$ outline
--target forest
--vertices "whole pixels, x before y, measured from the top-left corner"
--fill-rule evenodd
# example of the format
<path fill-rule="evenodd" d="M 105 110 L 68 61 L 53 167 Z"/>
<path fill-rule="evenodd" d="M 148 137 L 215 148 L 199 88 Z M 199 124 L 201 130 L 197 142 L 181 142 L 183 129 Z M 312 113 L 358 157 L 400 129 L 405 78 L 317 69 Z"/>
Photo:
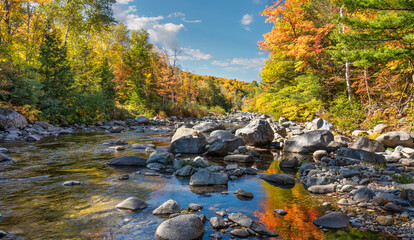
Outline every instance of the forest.
<path fill-rule="evenodd" d="M 316 115 L 328 119 L 339 129 L 350 130 L 359 127 L 369 128 L 379 123 L 387 122 L 392 126 L 407 126 L 413 128 L 414 111 L 413 107 L 414 77 L 413 61 L 414 57 L 414 1 L 405 0 L 287 0 L 277 0 L 260 14 L 267 17 L 267 22 L 274 24 L 272 30 L 264 35 L 264 39 L 258 43 L 260 49 L 271 53 L 261 73 L 262 82 L 253 95 L 245 104 L 245 110 L 262 112 L 277 116 L 284 116 L 293 120 L 312 120 Z"/>
<path fill-rule="evenodd" d="M 13 109 L 23 114 L 31 121 L 42 120 L 60 124 L 91 123 L 102 120 L 120 119 L 139 114 L 150 116 L 201 116 L 212 112 L 219 114 L 238 109 L 264 113 L 277 117 L 283 116 L 296 121 L 310 121 L 316 116 L 326 118 L 341 130 L 350 130 L 358 127 L 369 128 L 381 122 L 413 127 L 414 121 L 413 99 L 414 89 L 414 2 L 409 0 L 285 0 L 269 1 L 269 5 L 261 13 L 273 27 L 258 44 L 259 49 L 270 53 L 260 75 L 261 80 L 259 84 L 208 76 L 202 76 L 182 71 L 178 59 L 180 49 L 162 49 L 151 43 L 148 32 L 144 30 L 129 30 L 125 24 L 114 19 L 112 7 L 116 0 L 2 0 L 0 7 L 0 107 Z"/>
<path fill-rule="evenodd" d="M 242 100 L 247 94 L 250 84 L 239 81 L 207 76 L 201 76 L 182 71 L 177 60 L 180 49 L 161 49 L 150 42 L 148 33 L 144 29 L 130 31 L 124 23 L 115 21 L 112 8 L 116 1 L 112 0 L 5 0 L 0 3 L 0 106 L 16 110 L 24 115 L 29 121 L 42 120 L 58 124 L 91 123 L 103 120 L 122 119 L 139 114 L 149 116 L 202 116 L 210 113 L 221 114 L 234 108 L 241 108 Z"/>

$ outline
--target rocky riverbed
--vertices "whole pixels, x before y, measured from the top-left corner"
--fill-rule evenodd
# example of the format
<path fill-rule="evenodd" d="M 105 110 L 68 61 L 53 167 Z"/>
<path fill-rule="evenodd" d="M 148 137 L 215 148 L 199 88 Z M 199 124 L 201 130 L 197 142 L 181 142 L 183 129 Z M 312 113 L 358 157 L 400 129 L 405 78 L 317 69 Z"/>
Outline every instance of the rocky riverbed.
<path fill-rule="evenodd" d="M 236 238 L 323 239 L 336 234 L 332 230 L 358 231 L 358 236 L 393 237 L 408 239 L 414 238 L 414 189 L 411 183 L 414 152 L 413 136 L 404 132 L 386 132 L 386 126 L 378 126 L 370 132 L 355 131 L 352 136 L 332 135 L 334 127 L 323 119 L 301 124 L 282 119 L 275 121 L 264 115 L 240 112 L 225 116 L 196 119 L 150 119 L 143 117 L 88 126 L 57 127 L 46 123 L 27 124 L 19 116 L 14 123 L 9 119 L 1 120 L 3 141 L 0 163 L 0 183 L 2 193 L 0 199 L 0 236 L 10 239 L 88 238 L 95 239 L 152 239 L 156 236 L 161 239 L 225 239 Z M 361 136 L 376 134 L 376 139 Z"/>

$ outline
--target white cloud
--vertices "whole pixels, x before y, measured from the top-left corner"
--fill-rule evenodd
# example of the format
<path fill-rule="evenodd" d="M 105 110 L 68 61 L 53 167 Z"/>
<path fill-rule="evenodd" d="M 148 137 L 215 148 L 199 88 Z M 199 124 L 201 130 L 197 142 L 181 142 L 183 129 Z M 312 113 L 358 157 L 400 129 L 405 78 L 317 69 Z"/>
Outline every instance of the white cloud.
<path fill-rule="evenodd" d="M 244 26 L 245 30 L 250 31 L 250 29 L 249 25 L 254 22 L 253 16 L 249 14 L 245 14 L 242 18 L 240 22 L 241 22 L 241 24 L 245 26 L 245 28 Z"/>
<path fill-rule="evenodd" d="M 181 19 L 183 22 L 190 23 L 200 23 L 203 21 L 199 20 L 188 20 L 186 19 L 186 15 L 184 13 L 180 12 L 176 12 L 174 13 L 168 15 L 169 18 L 176 17 L 174 18 L 181 17 Z"/>
<path fill-rule="evenodd" d="M 161 45 L 163 47 L 170 49 L 178 48 L 179 44 L 177 36 L 180 31 L 185 28 L 183 24 L 163 23 L 160 21 L 165 20 L 164 16 L 149 17 L 136 15 L 137 11 L 134 6 L 123 7 L 117 4 L 113 7 L 115 19 L 126 23 L 129 29 L 133 30 L 144 29 L 148 31 L 150 38 L 153 43 Z M 179 16 L 183 13 L 174 13 L 170 16 Z M 125 2 L 130 0 L 121 0 Z"/>
<path fill-rule="evenodd" d="M 132 0 L 117 0 L 116 3 L 119 4 L 129 4 L 127 3 L 134 1 Z"/>
<path fill-rule="evenodd" d="M 198 49 L 183 48 L 180 50 L 186 55 L 180 56 L 177 58 L 182 61 L 195 60 L 208 60 L 212 58 L 213 56 L 209 54 L 203 53 Z"/>
<path fill-rule="evenodd" d="M 250 69 L 260 69 L 265 62 L 266 58 L 236 58 L 232 59 L 228 59 L 223 61 L 218 61 L 216 60 L 212 62 L 212 65 L 220 66 L 225 68 L 227 70 L 231 71 L 235 71 L 243 69 L 243 70 Z"/>

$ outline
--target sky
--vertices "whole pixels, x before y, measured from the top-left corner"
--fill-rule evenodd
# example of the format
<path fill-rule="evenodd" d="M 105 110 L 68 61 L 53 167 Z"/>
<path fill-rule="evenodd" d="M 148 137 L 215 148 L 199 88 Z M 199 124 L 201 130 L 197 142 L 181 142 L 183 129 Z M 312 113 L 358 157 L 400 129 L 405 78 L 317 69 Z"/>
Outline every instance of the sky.
<path fill-rule="evenodd" d="M 257 42 L 263 39 L 263 34 L 271 30 L 273 24 L 265 23 L 266 18 L 260 15 L 267 5 L 272 3 L 268 0 L 117 0 L 117 4 L 113 8 L 116 20 L 124 22 L 132 31 L 143 28 L 149 32 L 151 43 L 166 50 L 181 49 L 181 53 L 178 57 L 178 62 L 182 70 L 197 74 L 221 77 L 249 82 L 260 81 L 260 69 L 269 54 L 258 49 Z"/>

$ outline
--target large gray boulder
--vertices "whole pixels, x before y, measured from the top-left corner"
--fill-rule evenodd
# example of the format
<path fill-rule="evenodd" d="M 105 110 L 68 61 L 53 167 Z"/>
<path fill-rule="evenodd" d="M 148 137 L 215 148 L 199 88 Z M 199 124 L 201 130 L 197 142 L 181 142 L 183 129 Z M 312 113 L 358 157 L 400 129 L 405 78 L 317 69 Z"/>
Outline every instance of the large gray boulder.
<path fill-rule="evenodd" d="M 333 130 L 334 128 L 332 124 L 325 120 L 320 118 L 319 118 L 312 120 L 312 130 Z"/>
<path fill-rule="evenodd" d="M 283 151 L 287 152 L 308 153 L 312 153 L 318 150 L 326 150 L 329 143 L 333 141 L 334 137 L 332 133 L 326 130 L 317 130 L 311 131 L 306 133 L 302 135 L 291 138 L 286 141 L 284 146 Z"/>
<path fill-rule="evenodd" d="M 228 183 L 228 178 L 227 174 L 219 172 L 211 172 L 205 169 L 201 169 L 190 177 L 190 186 L 198 186 L 219 185 L 227 185 Z"/>
<path fill-rule="evenodd" d="M 211 122 L 205 122 L 194 126 L 193 129 L 198 131 L 207 133 L 212 132 L 216 130 L 225 130 L 225 128 L 222 124 Z"/>
<path fill-rule="evenodd" d="M 189 165 L 187 165 L 182 168 L 176 171 L 175 174 L 177 176 L 184 177 L 188 177 L 192 175 L 195 171 L 193 167 Z"/>
<path fill-rule="evenodd" d="M 348 147 L 354 149 L 360 149 L 371 152 L 384 152 L 385 150 L 384 145 L 380 142 L 376 140 L 363 136 L 364 137 L 359 137 L 356 141 L 352 142 Z"/>
<path fill-rule="evenodd" d="M 243 139 L 244 143 L 247 145 L 256 146 L 260 146 L 265 145 L 271 142 L 274 138 L 274 134 L 273 130 L 268 122 L 264 120 L 259 119 L 253 120 L 250 124 L 243 128 L 237 130 L 235 135 Z"/>
<path fill-rule="evenodd" d="M 4 130 L 13 129 L 15 128 L 20 129 L 25 128 L 28 124 L 28 123 L 25 117 L 19 113 L 9 109 L 0 108 L 0 130 Z"/>
<path fill-rule="evenodd" d="M 182 137 L 189 136 L 205 138 L 205 137 L 200 131 L 189 128 L 181 127 L 182 128 L 178 128 L 172 138 L 171 142 L 173 142 L 178 139 Z"/>
<path fill-rule="evenodd" d="M 151 153 L 151 154 L 147 160 L 146 162 L 147 164 L 152 163 L 159 163 L 165 165 L 171 164 L 172 163 L 174 159 L 174 155 L 168 152 L 154 151 L 156 152 Z"/>
<path fill-rule="evenodd" d="M 146 124 L 150 123 L 150 121 L 147 117 L 143 116 L 139 116 L 135 118 L 135 121 L 139 124 Z"/>
<path fill-rule="evenodd" d="M 336 158 L 341 161 L 342 160 L 348 160 L 348 159 L 361 161 L 370 163 L 375 164 L 385 164 L 386 162 L 385 157 L 382 155 L 377 154 L 363 150 L 359 149 L 341 148 L 336 152 Z"/>
<path fill-rule="evenodd" d="M 145 167 L 146 165 L 146 159 L 142 157 L 136 156 L 125 156 L 116 158 L 110 160 L 109 165 L 118 166 L 130 166 Z"/>
<path fill-rule="evenodd" d="M 226 156 L 228 152 L 228 144 L 225 142 L 221 142 L 217 141 L 212 144 L 211 145 L 206 153 L 207 156 Z"/>
<path fill-rule="evenodd" d="M 167 240 L 190 240 L 201 239 L 204 233 L 204 225 L 199 216 L 192 214 L 187 215 L 181 215 L 170 219 L 165 221 L 158 227 L 156 231 L 156 235 L 158 239 Z"/>
<path fill-rule="evenodd" d="M 366 187 L 363 187 L 354 192 L 353 200 L 357 202 L 368 202 L 374 198 L 375 194 L 375 193 L 371 191 L 371 190 Z"/>
<path fill-rule="evenodd" d="M 327 214 L 317 219 L 313 222 L 313 224 L 319 227 L 331 229 L 339 229 L 347 227 L 349 222 L 349 218 L 345 213 L 341 212 L 333 212 L 328 214 Z"/>
<path fill-rule="evenodd" d="M 169 149 L 169 152 L 173 153 L 196 154 L 200 154 L 205 152 L 207 143 L 206 139 L 203 137 L 198 137 L 186 136 L 178 139 L 172 142 Z"/>
<path fill-rule="evenodd" d="M 221 141 L 230 140 L 236 138 L 236 136 L 232 133 L 228 131 L 224 130 L 216 130 L 212 132 L 211 131 L 210 138 L 211 138 L 215 140 Z"/>
<path fill-rule="evenodd" d="M 413 140 L 409 134 L 405 132 L 388 132 L 376 138 L 376 140 L 382 143 L 386 147 L 395 147 L 399 145 L 401 145 L 405 147 L 409 147 L 413 148 L 414 144 Z"/>

